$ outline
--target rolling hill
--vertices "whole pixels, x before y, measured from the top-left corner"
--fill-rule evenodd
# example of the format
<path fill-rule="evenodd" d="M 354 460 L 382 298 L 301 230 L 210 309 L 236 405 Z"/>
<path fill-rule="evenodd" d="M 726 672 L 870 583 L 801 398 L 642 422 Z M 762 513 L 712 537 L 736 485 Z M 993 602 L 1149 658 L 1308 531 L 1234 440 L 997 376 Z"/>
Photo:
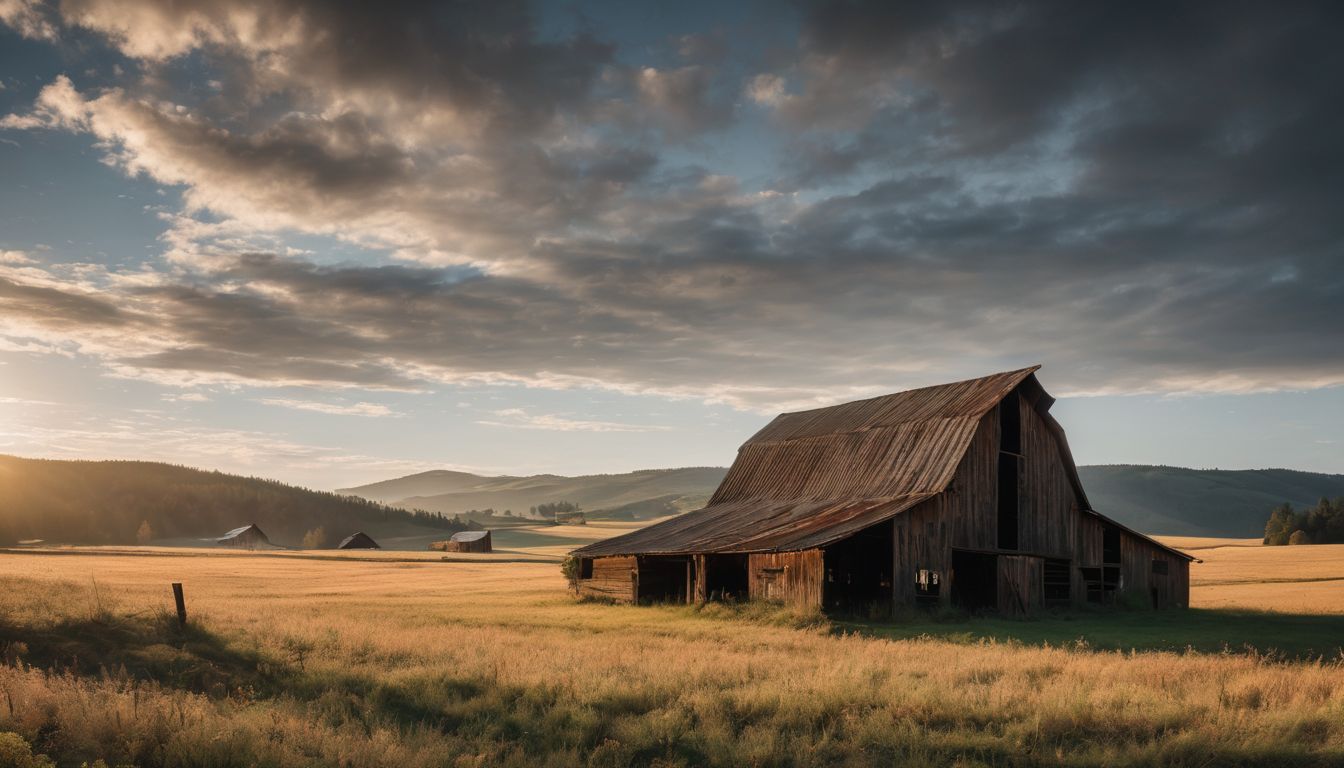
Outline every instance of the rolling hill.
<path fill-rule="evenodd" d="M 142 523 L 148 522 L 152 541 L 185 544 L 201 538 L 218 536 L 235 527 L 251 522 L 258 524 L 276 545 L 299 545 L 306 531 L 323 526 L 330 545 L 361 529 L 375 538 L 443 536 L 463 526 L 453 522 L 358 498 L 305 489 L 276 482 L 153 462 L 127 461 L 67 461 L 28 459 L 0 455 L 0 545 L 28 539 L 75 544 L 135 544 Z"/>
<path fill-rule="evenodd" d="M 1145 532 L 1173 535 L 1242 537 L 1262 536 L 1272 507 L 1288 502 L 1299 508 L 1314 504 L 1322 497 L 1344 497 L 1344 475 L 1324 474 L 1284 469 L 1241 470 L 1204 470 L 1165 466 L 1125 465 L 1080 466 L 1080 476 L 1093 508 L 1127 525 Z"/>
<path fill-rule="evenodd" d="M 512 510 L 516 514 L 525 514 L 530 507 L 549 502 L 570 501 L 582 507 L 589 517 L 632 520 L 653 518 L 693 509 L 703 505 L 725 474 L 725 468 L 694 467 L 690 468 L 646 470 L 620 474 L 588 475 L 572 477 L 549 475 L 485 477 L 460 472 L 434 471 L 337 491 L 396 505 L 452 514 L 478 509 Z"/>
<path fill-rule="evenodd" d="M 1262 535 L 1271 508 L 1286 501 L 1300 507 L 1313 504 L 1322 496 L 1344 496 L 1344 476 L 1279 469 L 1251 470 L 1201 470 L 1166 466 L 1102 465 L 1079 467 L 1083 483 L 1093 507 L 1129 526 L 1153 534 L 1245 537 Z M 433 471 L 340 491 L 384 502 L 454 514 L 473 509 L 510 509 L 520 514 L 538 503 L 569 500 L 583 507 L 591 519 L 643 520 L 694 508 L 705 501 L 725 474 L 724 468 L 688 468 L 572 477 L 553 475 L 486 477 L 461 472 Z"/>

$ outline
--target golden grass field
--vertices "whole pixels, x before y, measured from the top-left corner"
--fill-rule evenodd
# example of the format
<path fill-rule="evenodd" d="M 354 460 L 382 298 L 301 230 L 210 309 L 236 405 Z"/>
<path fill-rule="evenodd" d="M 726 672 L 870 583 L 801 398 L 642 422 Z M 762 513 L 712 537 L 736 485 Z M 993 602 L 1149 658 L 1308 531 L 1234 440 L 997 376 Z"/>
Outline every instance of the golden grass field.
<path fill-rule="evenodd" d="M 849 765 L 1341 765 L 1344 753 L 1344 547 L 1257 547 L 1207 540 L 1197 545 L 1192 611 L 1121 611 L 1020 621 L 925 616 L 882 625 L 800 616 L 765 606 L 614 606 L 574 601 L 554 560 L 580 540 L 612 535 L 616 526 L 511 531 L 492 555 L 442 557 L 438 552 L 224 554 L 215 550 L 70 550 L 0 554 L 0 725 L 66 766 L 95 761 L 138 766 Z M 184 632 L 170 618 L 170 581 L 184 582 L 191 622 Z"/>

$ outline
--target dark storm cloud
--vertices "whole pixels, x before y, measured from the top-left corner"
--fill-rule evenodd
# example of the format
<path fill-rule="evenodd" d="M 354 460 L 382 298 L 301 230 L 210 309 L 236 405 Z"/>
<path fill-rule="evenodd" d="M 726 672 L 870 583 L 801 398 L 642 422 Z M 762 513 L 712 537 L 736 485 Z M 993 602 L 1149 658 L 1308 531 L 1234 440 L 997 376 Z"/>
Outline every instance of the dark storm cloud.
<path fill-rule="evenodd" d="M 541 38 L 525 5 L 395 6 L 376 12 L 307 4 L 113 4 L 84 0 L 60 7 L 65 21 L 103 32 L 128 56 L 160 70 L 197 50 L 242 71 L 249 85 L 222 110 L 174 106 L 169 78 L 147 79 L 95 95 L 57 80 L 30 113 L 7 119 L 12 128 L 57 127 L 95 134 L 122 167 L 187 187 L 190 204 L 227 217 L 225 235 L 185 215 L 175 225 L 175 268 L 146 285 L 106 277 L 107 302 L 153 328 L 142 346 L 91 333 L 85 347 L 124 371 L 405 388 L 435 381 L 511 380 L 547 386 L 591 385 L 712 398 L 765 408 L 1043 361 L 1063 391 L 1231 391 L 1344 383 L 1342 184 L 1344 177 L 1341 14 L 1336 5 L 995 3 L 805 4 L 796 48 L 747 61 L 694 35 L 669 42 L 686 57 L 675 64 L 617 62 L 616 41 Z M 319 265 L 313 255 L 252 252 L 245 233 L 283 228 L 337 235 L 426 265 Z M 0 304 L 44 327 L 93 328 L 105 321 L 80 304 L 90 289 L 28 271 L 9 286 L 41 285 L 40 305 Z M 762 144 L 779 149 L 754 186 L 727 157 L 752 149 L 759 128 Z M 724 129 L 723 144 L 705 150 L 703 132 Z M 754 73 L 740 85 L 726 72 Z"/>
<path fill-rule="evenodd" d="M 560 41 L 539 41 L 526 3 L 516 0 L 461 2 L 399 1 L 380 3 L 317 3 L 292 0 L 273 2 L 194 0 L 138 0 L 130 4 L 108 0 L 64 0 L 59 9 L 67 22 L 106 33 L 129 56 L 158 62 L 198 49 L 240 56 L 253 62 L 252 78 L 259 88 L 303 88 L 363 95 L 397 105 L 407 113 L 440 107 L 484 117 L 495 128 L 525 128 L 584 101 L 598 69 L 611 58 L 612 47 L 582 34 Z"/>

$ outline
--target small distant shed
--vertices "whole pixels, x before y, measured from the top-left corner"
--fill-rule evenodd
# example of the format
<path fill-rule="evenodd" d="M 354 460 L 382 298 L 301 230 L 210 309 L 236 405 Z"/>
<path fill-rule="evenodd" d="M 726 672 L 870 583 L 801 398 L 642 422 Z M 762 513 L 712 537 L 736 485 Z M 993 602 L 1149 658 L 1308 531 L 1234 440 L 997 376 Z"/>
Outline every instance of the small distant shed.
<path fill-rule="evenodd" d="M 342 541 L 337 548 L 342 549 L 381 549 L 380 545 L 368 535 L 363 532 L 356 532 Z"/>
<path fill-rule="evenodd" d="M 259 546 L 267 546 L 271 544 L 266 534 L 256 524 L 249 524 L 229 531 L 224 535 L 216 539 L 216 545 L 239 548 L 255 548 Z"/>
<path fill-rule="evenodd" d="M 454 534 L 449 540 L 436 542 L 430 545 L 430 549 L 441 550 L 447 552 L 492 552 L 491 532 L 487 530 L 482 531 L 464 531 Z"/>

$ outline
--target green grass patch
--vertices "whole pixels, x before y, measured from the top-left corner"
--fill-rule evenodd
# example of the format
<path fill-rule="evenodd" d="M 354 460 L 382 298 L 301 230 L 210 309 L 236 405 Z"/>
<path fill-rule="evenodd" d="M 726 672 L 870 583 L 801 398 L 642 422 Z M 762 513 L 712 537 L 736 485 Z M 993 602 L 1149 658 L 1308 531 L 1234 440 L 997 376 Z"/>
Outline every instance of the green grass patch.
<path fill-rule="evenodd" d="M 983 616 L 917 614 L 898 621 L 882 622 L 837 619 L 833 624 L 834 632 L 863 634 L 890 639 L 930 638 L 959 643 L 973 643 L 989 640 L 1018 642 L 1024 645 L 1089 648 L 1098 650 L 1227 653 L 1252 653 L 1298 660 L 1344 658 L 1344 615 L 1309 615 L 1237 610 L 1191 609 L 1160 611 L 1121 610 L 1049 614 L 1023 620 Z"/>

